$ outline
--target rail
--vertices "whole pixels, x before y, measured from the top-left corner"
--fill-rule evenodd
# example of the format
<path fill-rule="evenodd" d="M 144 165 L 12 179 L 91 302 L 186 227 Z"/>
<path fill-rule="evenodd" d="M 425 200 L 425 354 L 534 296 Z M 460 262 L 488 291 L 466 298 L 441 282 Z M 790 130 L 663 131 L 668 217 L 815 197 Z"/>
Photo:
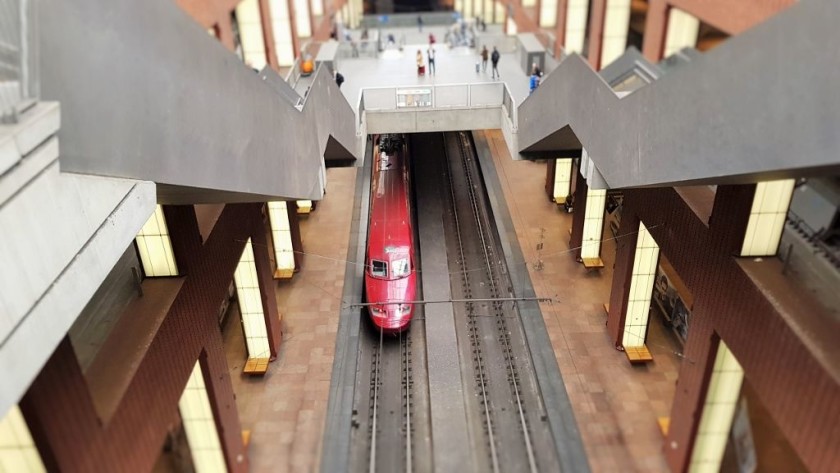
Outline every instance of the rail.
<path fill-rule="evenodd" d="M 3 0 L 0 4 L 0 123 L 17 123 L 20 113 L 38 97 L 39 91 L 37 24 L 33 3 L 29 0 Z"/>

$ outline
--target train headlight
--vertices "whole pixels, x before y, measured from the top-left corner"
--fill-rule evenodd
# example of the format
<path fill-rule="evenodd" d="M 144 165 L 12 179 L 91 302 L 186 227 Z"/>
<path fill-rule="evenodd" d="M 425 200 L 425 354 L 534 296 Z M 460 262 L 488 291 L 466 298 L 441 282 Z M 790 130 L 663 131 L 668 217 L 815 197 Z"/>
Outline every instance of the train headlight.
<path fill-rule="evenodd" d="M 408 314 L 411 310 L 411 305 L 409 304 L 400 304 L 399 309 L 400 315 L 404 315 Z"/>
<path fill-rule="evenodd" d="M 376 317 L 384 317 L 385 315 L 385 309 L 380 306 L 370 306 L 370 310 L 372 315 Z"/>

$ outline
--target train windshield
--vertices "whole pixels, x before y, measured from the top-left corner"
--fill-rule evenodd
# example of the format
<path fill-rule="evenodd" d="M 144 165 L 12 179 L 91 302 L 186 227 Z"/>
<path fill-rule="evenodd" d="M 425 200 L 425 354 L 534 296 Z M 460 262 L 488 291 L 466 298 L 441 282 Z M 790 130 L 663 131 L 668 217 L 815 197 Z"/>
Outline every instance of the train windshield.
<path fill-rule="evenodd" d="M 387 263 L 383 261 L 372 260 L 371 269 L 371 275 L 374 277 L 384 278 L 387 277 Z"/>
<path fill-rule="evenodd" d="M 398 278 L 408 276 L 410 272 L 410 268 L 409 261 L 406 257 L 401 259 L 398 259 L 392 262 L 393 277 Z"/>

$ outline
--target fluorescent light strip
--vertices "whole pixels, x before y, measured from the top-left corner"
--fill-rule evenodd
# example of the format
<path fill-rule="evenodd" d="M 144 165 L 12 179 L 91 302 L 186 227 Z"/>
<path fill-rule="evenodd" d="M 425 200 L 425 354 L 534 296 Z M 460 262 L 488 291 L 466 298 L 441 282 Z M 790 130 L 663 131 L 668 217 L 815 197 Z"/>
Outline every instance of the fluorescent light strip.
<path fill-rule="evenodd" d="M 552 28 L 556 26 L 557 4 L 557 0 L 542 0 L 540 7 L 539 23 L 542 28 Z"/>
<path fill-rule="evenodd" d="M 698 37 L 699 25 L 699 20 L 695 17 L 679 9 L 671 7 L 669 11 L 669 15 L 667 28 L 664 57 L 667 57 L 687 47 L 692 48 L 696 47 Z"/>
<path fill-rule="evenodd" d="M 581 258 L 599 258 L 600 254 L 602 235 L 606 195 L 606 189 L 593 189 L 589 188 L 587 192 L 586 205 L 583 230 L 583 235 L 581 253 Z"/>
<path fill-rule="evenodd" d="M 630 16 L 630 0 L 607 0 L 602 40 L 601 68 L 605 67 L 619 57 L 625 51 L 626 47 Z"/>
<path fill-rule="evenodd" d="M 777 253 L 785 220 L 789 207 L 795 183 L 793 179 L 761 182 L 756 185 L 756 189 L 740 256 L 771 256 Z"/>
<path fill-rule="evenodd" d="M 31 473 L 40 473 L 46 471 L 39 453 L 32 438 L 27 424 L 18 406 L 14 405 L 0 421 L 0 472 Z"/>
<path fill-rule="evenodd" d="M 249 237 L 234 274 L 234 278 L 248 353 L 248 358 L 270 358 L 270 353 L 266 324 L 256 268 L 252 243 Z"/>
<path fill-rule="evenodd" d="M 635 253 L 626 315 L 622 346 L 627 347 L 641 347 L 645 345 L 645 340 L 649 319 L 649 311 L 659 254 L 659 249 L 658 245 L 648 231 L 644 224 L 640 222 Z"/>
<path fill-rule="evenodd" d="M 178 271 L 166 222 L 161 205 L 157 205 L 155 210 L 141 229 L 135 240 L 146 277 L 178 276 Z"/>
<path fill-rule="evenodd" d="M 564 202 L 568 196 L 570 191 L 571 180 L 572 158 L 559 158 L 555 160 L 555 170 L 553 196 L 555 202 Z"/>
<path fill-rule="evenodd" d="M 279 66 L 283 67 L 290 66 L 294 63 L 294 55 L 293 40 L 291 30 L 291 18 L 286 0 L 269 0 L 269 8 L 271 16 L 272 29 L 275 45 L 275 49 Z"/>
<path fill-rule="evenodd" d="M 187 384 L 180 398 L 179 407 L 183 425 L 186 434 L 196 473 L 221 473 L 227 470 L 213 412 L 206 389 L 200 363 L 196 362 Z"/>
<path fill-rule="evenodd" d="M 718 472 L 721 464 L 738 400 L 743 379 L 743 369 L 723 341 L 721 340 L 718 348 L 697 434 L 689 468 L 689 472 Z"/>
<path fill-rule="evenodd" d="M 260 10 L 258 0 L 242 0 L 236 7 L 236 16 L 239 28 L 245 62 L 251 67 L 260 70 L 267 64 Z"/>
<path fill-rule="evenodd" d="M 283 272 L 294 271 L 295 267 L 293 246 L 287 206 L 287 202 L 269 202 L 268 205 L 272 237 L 274 245 L 276 264 L 276 270 Z"/>
<path fill-rule="evenodd" d="M 585 32 L 588 20 L 589 0 L 569 0 L 567 6 L 566 27 L 564 44 L 564 48 L 567 54 L 575 53 L 582 54 L 585 37 Z"/>

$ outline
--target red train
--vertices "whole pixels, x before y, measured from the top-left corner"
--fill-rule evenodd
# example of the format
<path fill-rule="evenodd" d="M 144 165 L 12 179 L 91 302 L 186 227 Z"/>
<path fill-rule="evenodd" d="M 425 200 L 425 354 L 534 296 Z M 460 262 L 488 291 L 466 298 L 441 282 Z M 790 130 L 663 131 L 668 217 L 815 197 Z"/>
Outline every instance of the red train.
<path fill-rule="evenodd" d="M 365 280 L 365 288 L 371 320 L 375 326 L 387 333 L 397 333 L 406 329 L 411 321 L 414 309 L 410 301 L 414 301 L 416 296 L 416 273 L 414 263 L 414 248 L 410 200 L 410 182 L 405 141 L 403 135 L 382 135 L 374 138 L 374 156 Z"/>

